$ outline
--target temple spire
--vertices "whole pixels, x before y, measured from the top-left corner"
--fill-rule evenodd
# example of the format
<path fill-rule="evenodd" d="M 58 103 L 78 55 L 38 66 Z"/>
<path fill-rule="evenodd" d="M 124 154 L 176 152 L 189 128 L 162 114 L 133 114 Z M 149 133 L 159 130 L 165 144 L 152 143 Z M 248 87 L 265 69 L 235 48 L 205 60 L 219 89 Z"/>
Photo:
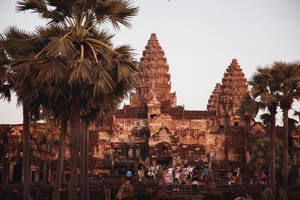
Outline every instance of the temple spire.
<path fill-rule="evenodd" d="M 157 38 L 155 33 L 151 33 L 150 40 L 151 41 L 157 41 Z"/>
<path fill-rule="evenodd" d="M 231 63 L 227 68 L 222 79 L 222 85 L 217 84 L 216 87 L 211 96 L 208 103 L 207 109 L 211 111 L 215 110 L 220 117 L 225 115 L 229 115 L 231 124 L 237 123 L 238 124 L 240 120 L 237 112 L 240 106 L 242 100 L 245 95 L 248 91 L 247 81 L 238 62 L 236 58 L 234 58 Z"/>
<path fill-rule="evenodd" d="M 170 105 L 175 108 L 176 104 L 176 97 L 175 93 L 170 93 L 171 87 L 169 70 L 169 66 L 166 59 L 165 54 L 159 43 L 159 42 L 155 33 L 152 33 L 143 52 L 143 56 L 140 60 L 140 66 L 139 71 L 140 77 L 139 86 L 137 89 L 137 94 L 131 94 L 131 105 L 141 106 L 147 102 L 154 93 L 158 101 L 162 104 L 166 104 Z"/>

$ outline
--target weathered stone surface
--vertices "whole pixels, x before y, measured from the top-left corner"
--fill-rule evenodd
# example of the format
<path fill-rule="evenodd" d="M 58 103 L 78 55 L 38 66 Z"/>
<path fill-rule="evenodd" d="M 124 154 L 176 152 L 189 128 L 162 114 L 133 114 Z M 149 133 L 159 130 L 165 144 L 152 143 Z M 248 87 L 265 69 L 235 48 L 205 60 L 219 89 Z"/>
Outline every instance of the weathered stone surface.
<path fill-rule="evenodd" d="M 116 195 L 116 199 L 121 200 L 127 197 L 133 197 L 135 195 L 134 191 L 134 187 L 132 183 L 131 184 L 130 180 L 126 180 L 121 186 L 119 190 Z"/>
<path fill-rule="evenodd" d="M 126 155 L 126 159 L 133 158 L 139 161 L 139 157 L 134 157 L 132 151 L 140 152 L 143 147 L 148 146 L 151 157 L 151 161 L 158 162 L 165 159 L 171 158 L 173 164 L 184 162 L 191 160 L 207 160 L 208 157 L 219 160 L 224 158 L 225 133 L 220 133 L 219 125 L 223 123 L 224 113 L 224 105 L 233 104 L 230 114 L 233 120 L 238 120 L 236 113 L 240 100 L 247 90 L 246 80 L 235 58 L 224 75 L 223 81 L 222 85 L 218 83 L 209 101 L 208 107 L 207 111 L 196 111 L 186 110 L 181 106 L 176 106 L 176 94 L 170 92 L 171 88 L 170 80 L 169 67 L 163 51 L 158 42 L 156 35 L 152 33 L 143 53 L 140 64 L 140 79 L 136 92 L 131 94 L 130 99 L 130 105 L 126 105 L 123 109 L 118 111 L 110 118 L 114 119 L 104 126 L 108 127 L 112 127 L 111 131 L 115 134 L 111 141 L 113 151 L 116 156 L 125 155 L 127 151 L 131 156 Z M 137 126 L 149 130 L 149 137 L 136 138 L 134 130 Z M 235 159 L 234 151 L 230 147 L 229 151 L 231 159 Z M 128 150 L 130 145 L 136 150 Z"/>
<path fill-rule="evenodd" d="M 150 38 L 143 52 L 143 56 L 140 60 L 140 80 L 138 86 L 137 93 L 131 94 L 130 101 L 132 107 L 144 107 L 146 103 L 149 107 L 148 114 L 157 114 L 159 111 L 160 104 L 169 104 L 172 108 L 176 106 L 176 93 L 170 93 L 171 87 L 169 69 L 166 57 L 165 59 L 165 54 L 160 45 L 156 37 L 155 33 L 152 33 Z"/>

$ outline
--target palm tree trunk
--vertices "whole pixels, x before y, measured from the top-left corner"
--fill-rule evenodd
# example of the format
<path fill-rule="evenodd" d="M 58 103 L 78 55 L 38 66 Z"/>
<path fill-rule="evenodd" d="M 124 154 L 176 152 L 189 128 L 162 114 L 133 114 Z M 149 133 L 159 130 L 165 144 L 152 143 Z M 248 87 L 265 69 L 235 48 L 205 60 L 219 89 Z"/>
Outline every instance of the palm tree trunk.
<path fill-rule="evenodd" d="M 56 182 L 53 196 L 52 200 L 60 200 L 60 189 L 62 184 L 62 180 L 64 169 L 65 151 L 65 139 L 67 131 L 67 120 L 65 119 L 64 118 L 61 122 L 60 134 L 60 138 L 59 151 L 57 163 L 56 179 L 55 182 Z"/>
<path fill-rule="evenodd" d="M 88 166 L 89 160 L 88 154 L 89 150 L 89 131 L 88 127 L 90 126 L 87 126 L 86 132 L 85 136 L 86 134 L 85 140 L 86 138 L 85 154 L 86 160 L 85 165 L 86 163 L 86 174 L 85 178 L 86 182 L 86 189 L 85 187 L 86 195 L 86 200 L 89 200 L 90 199 L 89 186 L 88 178 L 88 174 L 89 164 Z"/>
<path fill-rule="evenodd" d="M 29 149 L 29 111 L 27 106 L 24 102 L 23 107 L 23 132 L 22 136 L 23 144 L 23 170 L 24 174 L 23 191 L 23 200 L 29 200 L 30 198 L 30 174 Z"/>
<path fill-rule="evenodd" d="M 81 158 L 80 167 L 80 186 L 81 196 L 81 200 L 87 200 L 89 195 L 88 194 L 88 153 L 88 133 L 89 135 L 88 125 L 87 123 L 83 121 L 82 126 L 81 148 L 81 152 L 80 154 Z"/>
<path fill-rule="evenodd" d="M 69 200 L 77 200 L 78 198 L 77 194 L 78 178 L 78 173 L 77 175 L 78 167 L 78 162 L 80 146 L 79 144 L 80 128 L 80 97 L 81 89 L 79 85 L 76 85 L 72 87 L 72 100 L 71 113 L 70 122 L 71 126 L 70 147 L 70 155 L 71 153 L 70 162 L 70 172 L 69 193 Z"/>
<path fill-rule="evenodd" d="M 284 143 L 283 160 L 283 184 L 286 194 L 289 194 L 287 193 L 288 187 L 287 189 L 288 175 L 288 131 L 289 133 L 288 126 L 288 113 L 289 109 L 283 109 L 283 113 L 284 129 Z"/>
<path fill-rule="evenodd" d="M 273 200 L 277 199 L 276 198 L 276 181 L 275 177 L 276 165 L 276 154 L 275 143 L 276 135 L 275 128 L 276 120 L 275 115 L 276 117 L 276 110 L 275 112 L 271 110 L 270 112 L 271 114 L 271 120 L 272 118 L 271 125 L 271 134 L 270 138 L 271 146 L 271 186 L 273 197 L 272 195 Z"/>

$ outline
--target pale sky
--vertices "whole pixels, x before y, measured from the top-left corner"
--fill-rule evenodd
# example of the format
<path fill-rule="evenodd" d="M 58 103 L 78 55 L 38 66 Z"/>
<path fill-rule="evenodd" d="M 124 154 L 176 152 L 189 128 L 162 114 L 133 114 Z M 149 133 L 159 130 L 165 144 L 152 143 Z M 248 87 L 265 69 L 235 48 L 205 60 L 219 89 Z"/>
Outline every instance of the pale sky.
<path fill-rule="evenodd" d="M 140 7 L 139 15 L 132 19 L 132 29 L 122 28 L 116 32 L 115 44 L 131 44 L 140 58 L 151 33 L 155 33 L 166 55 L 170 69 L 172 88 L 172 92 L 177 92 L 177 105 L 184 105 L 187 110 L 205 110 L 209 98 L 216 84 L 222 80 L 223 74 L 233 58 L 237 58 L 246 78 L 250 78 L 258 66 L 263 66 L 276 61 L 284 61 L 289 62 L 300 61 L 300 0 L 170 0 L 132 0 L 133 4 Z M 9 25 L 15 25 L 20 28 L 31 31 L 38 25 L 43 24 L 37 15 L 29 12 L 15 13 L 16 0 L 0 0 L 0 30 L 1 34 Z M 14 100 L 9 104 L 0 100 L 0 123 L 22 123 L 22 118 L 21 108 L 16 108 L 16 101 Z M 300 104 L 295 104 L 294 109 L 300 110 Z"/>

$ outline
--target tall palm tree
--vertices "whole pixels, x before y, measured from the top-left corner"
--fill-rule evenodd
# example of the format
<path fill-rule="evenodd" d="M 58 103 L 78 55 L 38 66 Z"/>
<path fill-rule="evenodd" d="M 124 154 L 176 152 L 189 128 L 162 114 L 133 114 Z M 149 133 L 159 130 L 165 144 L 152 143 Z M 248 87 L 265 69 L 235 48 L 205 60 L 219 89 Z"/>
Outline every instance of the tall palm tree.
<path fill-rule="evenodd" d="M 300 64 L 295 63 L 275 62 L 273 65 L 273 69 L 276 74 L 276 78 L 279 85 L 279 91 L 278 95 L 280 108 L 281 108 L 283 112 L 284 134 L 284 143 L 283 164 L 283 185 L 287 194 L 288 170 L 288 138 L 289 132 L 288 113 L 291 108 L 294 100 L 300 100 Z"/>
<path fill-rule="evenodd" d="M 108 93 L 98 93 L 98 96 L 93 95 L 93 87 L 88 86 L 88 87 L 83 89 L 84 93 L 82 97 L 82 104 L 81 104 L 83 112 L 82 115 L 82 128 L 81 151 L 80 155 L 81 157 L 80 167 L 81 199 L 88 199 L 89 197 L 87 180 L 88 174 L 88 156 L 89 132 L 88 128 L 91 122 L 98 122 L 103 121 L 103 118 L 108 114 L 116 110 L 124 98 L 130 93 L 127 92 L 132 90 L 136 84 L 137 78 L 137 74 L 135 73 L 130 77 L 128 78 L 132 79 L 126 82 L 120 81 L 123 78 L 119 76 L 123 73 L 119 71 L 126 70 L 125 66 L 129 64 L 133 67 L 137 64 L 132 58 L 131 54 L 132 50 L 127 46 L 122 46 L 116 49 L 117 53 L 118 51 L 119 58 L 112 61 L 114 64 L 114 70 L 110 71 L 110 75 L 115 84 L 115 89 Z M 94 98 L 89 98 L 92 96 Z"/>
<path fill-rule="evenodd" d="M 80 122 L 82 109 L 81 108 L 81 98 L 84 86 L 92 86 L 94 95 L 109 93 L 120 85 L 120 90 L 127 90 L 125 86 L 133 80 L 137 71 L 135 67 L 131 62 L 124 63 L 117 69 L 118 81 L 116 85 L 110 75 L 115 69 L 119 59 L 120 55 L 117 49 L 113 48 L 107 33 L 98 31 L 96 27 L 110 21 L 115 28 L 119 28 L 119 23 L 130 27 L 129 19 L 137 13 L 137 8 L 131 6 L 130 2 L 125 0 L 105 0 L 101 1 L 77 0 L 68 1 L 66 0 L 59 1 L 55 0 L 24 0 L 18 2 L 18 10 L 23 11 L 30 10 L 40 14 L 40 16 L 49 20 L 49 25 L 45 27 L 39 27 L 36 34 L 32 39 L 37 40 L 46 41 L 47 45 L 34 56 L 35 60 L 30 60 L 30 63 L 34 62 L 35 69 L 37 73 L 34 79 L 40 85 L 53 85 L 66 80 L 70 88 L 71 109 L 70 119 L 71 131 L 70 144 L 71 162 L 69 192 L 69 199 L 77 199 L 76 189 L 77 187 L 77 175 L 79 151 Z M 57 62 L 55 66 L 50 64 L 52 62 Z M 55 58 L 54 61 L 48 57 Z"/>
<path fill-rule="evenodd" d="M 24 176 L 23 189 L 23 199 L 26 200 L 30 198 L 30 168 L 29 145 L 29 125 L 31 117 L 38 113 L 39 102 L 43 99 L 39 92 L 34 88 L 30 79 L 27 75 L 29 71 L 24 68 L 18 68 L 18 70 L 13 69 L 16 65 L 16 63 L 22 63 L 27 56 L 37 53 L 39 51 L 34 51 L 37 47 L 33 43 L 29 41 L 32 35 L 21 31 L 14 27 L 11 27 L 5 34 L 1 36 L 1 47 L 5 49 L 5 53 L 7 54 L 8 62 L 8 79 L 9 86 L 16 94 L 19 104 L 22 104 L 23 108 L 23 131 L 22 135 L 23 153 L 23 172 Z"/>
<path fill-rule="evenodd" d="M 275 189 L 276 185 L 275 172 L 276 163 L 275 162 L 276 156 L 275 143 L 276 135 L 275 129 L 277 108 L 278 104 L 278 96 L 277 98 L 278 85 L 276 81 L 275 71 L 268 67 L 264 68 L 258 68 L 256 73 L 250 78 L 249 84 L 251 87 L 250 91 L 253 98 L 257 100 L 260 108 L 267 108 L 271 116 L 271 133 L 270 137 L 271 145 L 271 186 L 272 190 L 273 198 L 275 200 Z"/>
<path fill-rule="evenodd" d="M 55 183 L 54 192 L 52 198 L 54 200 L 60 200 L 60 190 L 62 183 L 64 171 L 65 151 L 66 142 L 67 134 L 68 121 L 70 112 L 70 108 L 68 106 L 68 100 L 66 91 L 62 91 L 61 88 L 56 89 L 52 88 L 51 90 L 56 91 L 56 92 L 50 92 L 50 94 L 54 94 L 49 96 L 54 98 L 48 102 L 52 103 L 50 104 L 50 108 L 54 113 L 54 117 L 60 121 L 60 131 L 59 142 L 58 157 L 56 165 L 56 170 Z"/>
<path fill-rule="evenodd" d="M 247 153 L 247 149 L 248 143 L 247 141 L 249 129 L 252 122 L 253 123 L 255 121 L 254 119 L 256 116 L 259 109 L 258 104 L 249 93 L 247 94 L 246 94 L 241 103 L 240 108 L 238 111 L 239 117 L 240 115 L 241 120 L 244 124 L 244 146 L 245 150 L 244 159 L 245 166 L 247 166 L 246 161 L 247 161 L 246 157 Z"/>

